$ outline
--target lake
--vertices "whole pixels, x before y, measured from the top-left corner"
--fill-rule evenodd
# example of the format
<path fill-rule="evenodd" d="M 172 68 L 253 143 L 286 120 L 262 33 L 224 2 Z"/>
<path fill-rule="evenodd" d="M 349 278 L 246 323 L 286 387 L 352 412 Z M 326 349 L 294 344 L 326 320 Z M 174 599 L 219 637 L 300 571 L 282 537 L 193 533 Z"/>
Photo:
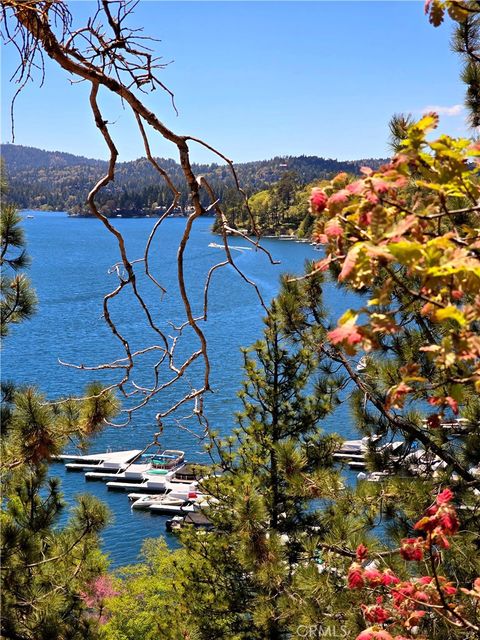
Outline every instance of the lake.
<path fill-rule="evenodd" d="M 118 379 L 119 373 L 79 371 L 60 364 L 59 360 L 77 364 L 94 365 L 124 357 L 124 353 L 102 318 L 102 298 L 119 283 L 111 268 L 120 259 L 115 240 L 97 219 L 68 217 L 65 213 L 23 212 L 29 254 L 32 258 L 29 275 L 39 298 L 38 312 L 31 320 L 15 327 L 4 343 L 2 358 L 2 378 L 35 385 L 50 399 L 67 394 L 79 395 L 88 380 L 97 379 L 107 382 Z M 229 266 L 214 272 L 211 285 L 208 321 L 205 327 L 212 367 L 211 384 L 213 391 L 206 399 L 205 408 L 211 427 L 227 434 L 234 424 L 234 414 L 240 407 L 236 394 L 242 379 L 240 347 L 249 345 L 261 337 L 263 311 L 254 290 Z M 67 504 L 71 502 L 76 494 L 88 491 L 104 500 L 112 511 L 114 522 L 103 533 L 103 546 L 114 566 L 135 562 L 143 540 L 148 537 L 165 536 L 165 517 L 131 510 L 126 493 L 109 492 L 103 483 L 85 482 L 82 474 L 65 472 L 63 465 L 54 464 L 51 472 L 60 477 Z M 181 300 L 176 292 L 176 251 L 186 222 L 185 218 L 174 218 L 164 222 L 152 246 L 151 270 L 167 291 L 164 297 L 142 273 L 143 266 L 138 263 L 139 285 L 161 329 L 173 333 L 168 321 L 177 324 L 183 320 Z M 319 254 L 309 244 L 265 238 L 262 243 L 281 264 L 272 266 L 262 252 L 247 249 L 246 240 L 232 239 L 234 257 L 238 265 L 258 286 L 267 303 L 278 293 L 280 273 L 287 272 L 301 274 L 306 260 L 318 258 Z M 91 441 L 90 452 L 140 448 L 150 442 L 156 427 L 155 415 L 182 397 L 182 389 L 173 385 L 135 415 L 127 427 L 107 427 Z M 203 218 L 196 221 L 185 256 L 186 283 L 195 315 L 202 311 L 203 284 L 209 269 L 223 258 L 222 249 L 208 246 L 219 242 L 219 237 L 211 233 L 212 218 Z M 130 296 L 121 295 L 112 303 L 112 316 L 136 350 L 158 343 L 158 337 L 148 326 L 138 305 Z M 165 419 L 162 446 L 184 450 L 189 460 L 208 462 L 199 440 L 170 419 Z M 125 238 L 129 260 L 141 258 L 154 219 L 125 219 L 113 220 Z M 355 431 L 345 405 L 322 425 L 326 431 L 336 431 L 347 437 L 354 437 Z M 151 384 L 153 357 L 146 356 L 135 370 L 135 381 L 141 385 Z M 345 309 L 349 301 L 344 294 L 339 299 L 332 288 L 327 288 L 327 301 L 337 315 Z M 194 335 L 187 329 L 182 337 L 178 351 L 182 357 L 199 347 Z M 199 365 L 188 374 L 192 386 L 202 369 Z M 169 544 L 175 545 L 174 537 L 168 537 Z"/>

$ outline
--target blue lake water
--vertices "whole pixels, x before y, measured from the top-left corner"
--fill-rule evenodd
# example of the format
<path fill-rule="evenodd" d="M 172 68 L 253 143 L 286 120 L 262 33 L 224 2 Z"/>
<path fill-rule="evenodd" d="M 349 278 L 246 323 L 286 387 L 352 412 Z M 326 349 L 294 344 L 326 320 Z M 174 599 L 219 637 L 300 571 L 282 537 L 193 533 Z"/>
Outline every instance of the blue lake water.
<path fill-rule="evenodd" d="M 34 385 L 50 398 L 68 394 L 78 395 L 89 380 L 98 379 L 107 382 L 119 379 L 120 373 L 79 371 L 59 364 L 59 360 L 79 364 L 94 365 L 124 357 L 124 353 L 102 318 L 102 298 L 118 284 L 117 275 L 108 272 L 119 259 L 116 241 L 96 219 L 69 218 L 65 213 L 25 212 L 24 226 L 32 262 L 29 273 L 39 299 L 38 312 L 32 319 L 14 328 L 4 343 L 2 358 L 2 378 Z M 240 407 L 236 394 L 242 378 L 240 348 L 261 338 L 263 311 L 253 290 L 229 266 L 215 272 L 211 285 L 208 321 L 205 326 L 212 368 L 211 383 L 213 391 L 205 400 L 205 409 L 212 427 L 226 434 L 232 427 L 235 413 Z M 103 499 L 112 511 L 114 522 L 103 533 L 103 545 L 114 566 L 135 562 L 144 538 L 165 535 L 165 517 L 132 511 L 126 493 L 109 492 L 103 483 L 85 482 L 82 474 L 65 472 L 63 465 L 54 464 L 51 471 L 61 478 L 66 501 L 71 503 L 76 494 L 88 491 Z M 177 324 L 183 320 L 181 300 L 176 292 L 176 252 L 186 221 L 182 217 L 165 221 L 152 246 L 151 268 L 155 276 L 168 291 L 164 297 L 142 273 L 142 264 L 137 265 L 141 290 L 152 309 L 157 324 L 168 333 L 170 320 Z M 281 264 L 272 266 L 264 254 L 253 250 L 232 250 L 238 265 L 258 286 L 267 303 L 278 291 L 280 274 L 285 272 L 301 274 L 306 260 L 318 258 L 318 254 L 307 244 L 265 238 L 262 243 Z M 156 427 L 155 416 L 182 396 L 182 389 L 173 385 L 136 414 L 128 427 L 107 427 L 91 441 L 90 452 L 140 448 L 150 442 Z M 222 250 L 208 245 L 220 241 L 210 230 L 212 219 L 196 220 L 185 256 L 187 286 L 195 315 L 202 312 L 203 284 L 209 269 L 223 258 Z M 133 298 L 122 293 L 112 304 L 112 316 L 135 350 L 159 343 Z M 150 219 L 117 219 L 115 224 L 125 237 L 128 256 L 131 260 L 142 257 L 146 241 L 154 222 Z M 201 443 L 187 431 L 178 428 L 172 419 L 164 422 L 163 446 L 184 450 L 190 460 L 207 462 Z M 326 431 L 336 431 L 347 437 L 355 437 L 355 430 L 345 405 L 322 425 Z M 151 385 L 153 357 L 146 356 L 134 371 L 136 383 Z M 327 302 L 337 315 L 353 302 L 327 288 Z M 186 355 L 199 346 L 191 331 L 185 331 L 178 349 L 179 355 Z M 200 365 L 189 374 L 189 381 L 195 386 L 195 377 L 201 375 Z M 232 245 L 246 247 L 246 241 L 233 240 Z"/>

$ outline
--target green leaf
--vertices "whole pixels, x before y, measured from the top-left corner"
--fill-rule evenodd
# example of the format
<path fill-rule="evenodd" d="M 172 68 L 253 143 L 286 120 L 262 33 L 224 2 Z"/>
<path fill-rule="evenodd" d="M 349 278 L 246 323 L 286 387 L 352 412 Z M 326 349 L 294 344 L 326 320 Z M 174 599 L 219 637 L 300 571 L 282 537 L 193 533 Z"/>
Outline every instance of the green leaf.
<path fill-rule="evenodd" d="M 421 244 L 404 240 L 399 242 L 389 244 L 388 247 L 389 251 L 399 262 L 407 264 L 421 259 L 423 255 L 423 248 Z"/>

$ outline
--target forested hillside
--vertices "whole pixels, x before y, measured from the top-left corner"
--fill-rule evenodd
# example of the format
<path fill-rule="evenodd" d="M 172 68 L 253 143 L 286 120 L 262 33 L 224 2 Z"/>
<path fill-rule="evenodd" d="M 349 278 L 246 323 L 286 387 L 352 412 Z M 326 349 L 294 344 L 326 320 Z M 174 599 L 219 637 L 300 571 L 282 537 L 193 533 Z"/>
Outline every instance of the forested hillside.
<path fill-rule="evenodd" d="M 68 153 L 45 151 L 30 147 L 8 144 L 1 146 L 9 185 L 9 199 L 21 208 L 42 208 L 54 210 L 66 210 L 73 214 L 87 214 L 85 202 L 88 192 L 106 170 L 107 162 L 73 155 Z M 145 158 L 117 164 L 115 182 L 109 185 L 98 194 L 98 202 L 103 213 L 110 215 L 117 209 L 136 215 L 149 212 L 156 207 L 167 206 L 171 200 L 171 193 Z M 304 185 L 314 180 L 327 178 L 341 171 L 357 173 L 363 164 L 376 167 L 384 161 L 368 159 L 353 161 L 340 161 L 312 156 L 276 157 L 270 160 L 256 161 L 236 165 L 239 180 L 249 195 L 265 189 L 281 180 L 289 172 L 295 172 L 297 184 Z M 240 201 L 229 168 L 224 165 L 194 165 L 195 173 L 205 175 L 225 206 L 232 209 Z M 188 196 L 180 165 L 171 159 L 158 159 L 160 166 L 165 169 L 181 192 L 180 207 L 188 206 Z"/>

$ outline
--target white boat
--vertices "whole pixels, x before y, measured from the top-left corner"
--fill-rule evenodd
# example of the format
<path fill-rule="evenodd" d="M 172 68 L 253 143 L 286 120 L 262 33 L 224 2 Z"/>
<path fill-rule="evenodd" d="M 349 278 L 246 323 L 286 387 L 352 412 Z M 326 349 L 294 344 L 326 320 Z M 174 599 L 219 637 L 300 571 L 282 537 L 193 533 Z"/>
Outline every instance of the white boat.
<path fill-rule="evenodd" d="M 372 482 L 379 482 L 395 475 L 420 476 L 435 477 L 438 472 L 448 465 L 432 452 L 428 452 L 422 449 L 418 449 L 402 457 L 397 458 L 398 469 L 394 470 L 373 471 L 369 473 L 361 472 L 357 475 L 357 479 Z"/>
<path fill-rule="evenodd" d="M 151 504 L 149 510 L 153 513 L 158 513 L 178 515 L 193 513 L 198 512 L 199 508 L 193 503 L 189 501 L 186 501 L 182 504 L 172 504 L 160 502 Z"/>
<path fill-rule="evenodd" d="M 229 249 L 233 249 L 239 251 L 243 251 L 245 250 L 250 251 L 253 249 L 250 247 L 238 245 L 232 245 L 228 244 Z M 212 248 L 217 248 L 224 249 L 225 245 L 212 242 L 207 245 Z"/>
<path fill-rule="evenodd" d="M 422 449 L 419 449 L 405 456 L 403 464 L 404 468 L 411 474 L 420 476 L 425 475 L 429 476 L 440 469 L 445 467 L 446 463 L 440 459 L 437 455 L 430 451 L 426 451 Z"/>
<path fill-rule="evenodd" d="M 450 435 L 460 435 L 464 433 L 468 428 L 469 424 L 469 420 L 462 418 L 458 418 L 450 420 L 444 420 L 439 423 L 441 428 L 450 432 Z M 427 427 L 427 418 L 421 421 Z"/>
<path fill-rule="evenodd" d="M 167 449 L 151 454 L 142 454 L 142 460 L 146 460 L 150 462 L 152 466 L 152 469 L 161 470 L 170 470 L 177 469 L 184 461 L 185 452 L 178 450 L 171 450 Z"/>
<path fill-rule="evenodd" d="M 187 490 L 174 490 L 161 495 L 155 494 L 151 494 L 141 495 L 136 498 L 132 504 L 132 509 L 147 509 L 154 505 L 174 506 L 179 507 L 188 503 L 188 502 L 197 498 L 199 494 L 197 494 L 193 487 L 188 486 Z M 133 495 L 137 494 L 129 494 L 129 498 Z"/>
<path fill-rule="evenodd" d="M 364 460 L 365 453 L 368 451 L 369 444 L 377 442 L 381 436 L 373 436 L 371 437 L 365 437 L 361 439 L 349 440 L 344 441 L 341 446 L 333 455 L 334 458 L 340 460 Z"/>
<path fill-rule="evenodd" d="M 404 450 L 405 444 L 403 441 L 394 441 L 394 442 L 383 444 L 375 450 L 379 453 L 385 453 L 388 451 L 392 456 L 396 456 L 393 460 L 397 459 L 401 454 L 402 450 Z M 357 458 L 357 456 L 350 458 L 348 462 L 349 467 L 353 469 L 357 468 L 364 469 L 366 464 L 365 455 L 363 454 Z"/>
<path fill-rule="evenodd" d="M 110 481 L 105 484 L 109 490 L 128 491 L 133 493 L 137 492 L 142 494 L 149 493 L 153 494 L 166 493 L 175 490 L 182 490 L 184 486 L 188 488 L 192 484 L 197 485 L 197 482 L 191 483 L 187 485 L 183 485 L 180 483 L 173 483 L 171 479 L 171 474 L 154 479 L 148 477 L 148 475 L 144 476 L 140 481 Z"/>
<path fill-rule="evenodd" d="M 116 483 L 129 486 L 133 484 L 143 484 L 145 482 L 149 482 L 151 486 L 163 488 L 165 484 L 166 480 L 170 480 L 174 475 L 184 464 L 184 452 L 179 450 L 166 450 L 152 454 L 142 455 L 138 458 L 139 462 L 135 461 L 127 465 L 113 473 L 106 473 L 103 468 L 99 472 L 95 467 L 94 471 L 87 472 L 85 476 L 87 480 L 93 480 L 97 479 L 107 481 L 107 486 L 111 487 L 111 483 Z"/>
<path fill-rule="evenodd" d="M 377 471 L 369 473 L 359 472 L 356 479 L 360 481 L 364 480 L 370 482 L 380 482 L 386 479 L 392 475 L 389 471 Z"/>
<path fill-rule="evenodd" d="M 193 513 L 198 513 L 209 507 L 212 503 L 218 503 L 217 499 L 210 495 L 198 494 L 195 498 L 190 497 L 182 504 L 175 504 L 174 501 L 160 500 L 152 503 L 149 508 L 150 512 L 177 514 L 182 515 Z M 166 499 L 169 496 L 165 496 Z"/>

